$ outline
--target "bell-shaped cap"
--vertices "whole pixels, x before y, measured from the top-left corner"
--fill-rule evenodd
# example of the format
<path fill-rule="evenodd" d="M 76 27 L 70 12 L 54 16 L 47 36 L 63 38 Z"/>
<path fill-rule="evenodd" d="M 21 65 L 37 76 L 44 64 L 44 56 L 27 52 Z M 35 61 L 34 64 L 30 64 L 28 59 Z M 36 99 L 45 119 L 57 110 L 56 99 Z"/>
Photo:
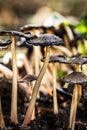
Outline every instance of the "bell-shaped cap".
<path fill-rule="evenodd" d="M 0 36 L 13 36 L 26 37 L 24 38 L 29 39 L 35 37 L 35 36 L 28 33 L 29 34 L 22 33 L 24 32 L 16 31 L 10 31 L 4 30 L 0 30 Z"/>
<path fill-rule="evenodd" d="M 51 56 L 50 57 L 49 62 L 51 63 L 55 62 L 53 63 L 57 62 L 67 64 L 79 64 L 77 65 L 87 64 L 87 57 L 82 57 L 78 56 L 80 57 L 77 56 L 69 58 L 66 57 L 62 55 L 53 55 Z M 45 59 L 45 58 L 44 56 L 41 60 L 43 63 Z"/>
<path fill-rule="evenodd" d="M 55 62 L 63 63 L 67 63 L 67 58 L 65 56 L 61 55 L 52 55 L 51 57 L 50 55 L 49 62 L 50 63 L 57 63 Z M 41 60 L 43 63 L 45 59 L 45 58 L 44 56 Z"/>
<path fill-rule="evenodd" d="M 46 28 L 46 27 L 42 25 L 38 25 L 30 24 L 29 25 L 25 25 L 20 28 L 20 30 L 24 32 L 25 31 L 27 31 L 35 29 L 41 29 L 45 30 Z"/>
<path fill-rule="evenodd" d="M 33 39 L 28 41 L 28 43 L 36 46 L 52 46 L 57 45 L 55 46 L 61 45 L 65 44 L 64 43 L 62 39 L 57 36 L 53 34 L 43 34 L 37 38 Z"/>
<path fill-rule="evenodd" d="M 74 84 L 79 84 L 86 83 L 87 81 L 87 77 L 84 73 L 80 72 L 72 72 L 72 73 L 63 78 L 63 80 L 65 83 Z"/>
<path fill-rule="evenodd" d="M 69 64 L 77 64 L 82 65 L 83 64 L 87 64 L 87 57 L 80 57 L 76 56 L 78 57 L 73 57 L 68 60 Z"/>

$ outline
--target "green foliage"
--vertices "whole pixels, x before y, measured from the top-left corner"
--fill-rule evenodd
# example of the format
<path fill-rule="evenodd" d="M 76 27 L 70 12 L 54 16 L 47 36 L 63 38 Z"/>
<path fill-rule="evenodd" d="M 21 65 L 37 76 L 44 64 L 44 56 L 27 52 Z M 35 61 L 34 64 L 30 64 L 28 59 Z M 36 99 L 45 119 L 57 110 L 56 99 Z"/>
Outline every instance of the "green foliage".
<path fill-rule="evenodd" d="M 81 19 L 79 24 L 77 25 L 76 29 L 81 33 L 87 36 L 87 12 L 86 12 Z"/>

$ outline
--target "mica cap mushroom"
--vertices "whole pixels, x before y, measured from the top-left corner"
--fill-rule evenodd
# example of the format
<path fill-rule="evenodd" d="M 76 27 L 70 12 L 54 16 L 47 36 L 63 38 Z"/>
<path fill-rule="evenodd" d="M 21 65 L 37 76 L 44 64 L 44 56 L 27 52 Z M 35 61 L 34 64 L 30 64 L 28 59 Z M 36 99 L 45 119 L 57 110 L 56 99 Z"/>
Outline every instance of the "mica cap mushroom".
<path fill-rule="evenodd" d="M 38 46 L 54 46 L 55 45 L 56 46 L 64 44 L 63 40 L 57 36 L 53 34 L 44 34 L 39 37 L 28 41 L 27 40 L 28 44 Z"/>
<path fill-rule="evenodd" d="M 43 65 L 41 69 L 37 79 L 35 83 L 32 95 L 32 99 L 31 99 L 30 103 L 26 112 L 26 114 L 23 124 L 23 126 L 25 126 L 30 122 L 32 114 L 35 104 L 37 96 L 38 91 L 43 77 L 47 68 L 49 62 L 50 52 L 51 46 L 56 46 L 64 44 L 63 40 L 55 35 L 53 34 L 44 34 L 42 35 L 37 38 L 27 41 L 29 43 L 27 44 L 38 46 L 44 46 L 46 48 L 45 55 L 46 57 Z"/>
<path fill-rule="evenodd" d="M 87 76 L 81 72 L 72 72 L 72 73 L 63 78 L 63 81 L 66 83 L 73 84 L 74 89 L 73 87 L 73 93 L 71 105 L 70 112 L 69 127 L 70 128 L 73 130 L 74 130 L 75 126 L 75 122 L 77 109 L 78 104 L 80 99 L 82 95 L 82 85 L 83 83 L 87 83 Z"/>
<path fill-rule="evenodd" d="M 49 61 L 49 63 L 54 63 L 58 62 L 63 63 L 67 63 L 67 58 L 65 56 L 61 55 L 51 55 Z M 43 63 L 45 59 L 45 58 L 44 56 L 41 60 Z"/>
<path fill-rule="evenodd" d="M 87 81 L 87 77 L 84 73 L 80 72 L 72 72 L 72 73 L 63 78 L 63 80 L 65 83 L 74 84 L 79 84 L 86 83 Z"/>
<path fill-rule="evenodd" d="M 1 30 L 0 32 L 0 36 L 9 36 L 13 35 L 26 38 L 27 39 L 33 38 L 35 36 L 30 34 L 31 33 L 26 34 L 22 32 L 18 31 L 13 31 Z"/>
<path fill-rule="evenodd" d="M 77 56 L 69 58 L 66 57 L 62 55 L 53 55 L 51 56 L 50 57 L 49 62 L 58 62 L 68 64 L 77 64 L 82 65 L 83 64 L 87 64 L 87 57 L 82 57 L 78 56 L 80 57 Z M 45 57 L 44 56 L 41 60 L 43 63 L 45 58 Z"/>
<path fill-rule="evenodd" d="M 24 32 L 35 29 L 41 29 L 45 30 L 45 26 L 41 25 L 37 25 L 29 24 L 30 25 L 25 25 L 20 28 L 21 31 Z"/>

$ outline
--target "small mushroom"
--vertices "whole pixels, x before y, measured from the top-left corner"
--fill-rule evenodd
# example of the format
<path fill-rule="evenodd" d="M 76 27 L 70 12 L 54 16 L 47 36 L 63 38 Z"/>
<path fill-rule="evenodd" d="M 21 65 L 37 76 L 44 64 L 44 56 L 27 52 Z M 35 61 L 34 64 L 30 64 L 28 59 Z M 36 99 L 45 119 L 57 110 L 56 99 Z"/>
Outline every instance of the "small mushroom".
<path fill-rule="evenodd" d="M 39 73 L 39 57 L 41 55 L 41 52 L 39 47 L 38 48 L 34 46 L 34 48 L 33 48 L 33 53 L 31 58 L 31 64 L 32 64 L 32 61 L 35 68 L 34 74 L 37 75 Z M 23 31 L 24 33 L 28 33 L 31 32 L 33 34 L 37 36 L 39 36 L 40 35 L 40 31 L 41 29 L 43 30 L 44 28 L 42 25 L 31 25 L 31 24 L 30 25 L 25 25 L 25 26 L 21 27 L 21 29 L 20 30 Z M 26 47 L 28 48 L 28 51 L 30 48 L 28 43 L 28 47 L 27 47 L 27 40 L 26 40 L 25 45 Z M 37 60 L 32 60 L 33 58 L 36 59 L 37 58 Z M 23 45 L 23 44 L 22 44 Z M 38 58 L 37 57 L 38 57 Z"/>
<path fill-rule="evenodd" d="M 12 42 L 11 46 L 12 56 L 12 65 L 13 75 L 12 90 L 12 94 L 11 109 L 11 121 L 15 123 L 16 125 L 18 123 L 17 112 L 17 73 L 16 58 L 16 51 L 15 44 L 16 46 L 15 41 L 15 36 L 24 37 L 29 40 L 29 39 L 33 37 L 31 34 L 25 34 L 21 32 L 15 31 L 9 31 L 1 30 L 0 32 L 0 36 L 10 36 Z"/>
<path fill-rule="evenodd" d="M 83 83 L 87 83 L 87 76 L 81 72 L 72 72 L 72 73 L 63 78 L 63 79 L 65 83 L 74 84 L 74 86 L 72 98 L 71 106 L 70 113 L 69 128 L 72 128 L 70 129 L 74 130 L 75 124 L 75 120 L 76 116 L 77 106 L 82 95 L 82 85 Z"/>
<path fill-rule="evenodd" d="M 59 62 L 58 61 L 58 58 L 60 62 L 60 60 L 63 61 L 63 63 L 66 59 L 64 56 L 60 55 L 52 55 L 51 57 L 50 55 L 49 63 L 53 63 L 52 67 L 53 79 L 53 100 L 54 104 L 53 102 L 54 108 L 54 113 L 57 114 L 58 114 L 58 102 L 57 99 L 58 101 L 57 97 L 56 93 L 57 95 L 56 90 L 56 70 L 55 63 Z M 42 60 L 43 62 L 45 58 L 43 58 Z M 63 60 L 61 60 L 61 59 L 62 59 Z"/>
<path fill-rule="evenodd" d="M 82 65 L 85 64 L 87 64 L 87 57 L 75 56 L 76 57 L 72 57 L 68 60 L 69 64 L 74 64 L 75 66 L 76 71 L 80 71 L 79 66 L 80 65 L 81 65 L 81 69 L 82 69 Z"/>
<path fill-rule="evenodd" d="M 75 56 L 69 58 L 61 55 L 53 55 L 51 56 L 50 57 L 49 63 L 50 62 L 55 62 L 56 63 L 57 62 L 67 64 L 74 64 L 75 66 L 76 71 L 80 70 L 79 69 L 79 65 L 81 65 L 81 68 L 83 64 L 87 64 L 87 57 Z M 42 61 L 44 61 L 44 57 L 45 58 L 44 56 L 41 60 Z"/>
<path fill-rule="evenodd" d="M 42 69 L 41 69 L 37 79 L 35 83 L 32 95 L 32 99 L 31 100 L 28 108 L 26 114 L 23 124 L 23 126 L 25 126 L 30 122 L 32 113 L 35 105 L 37 95 L 39 87 L 40 87 L 40 84 L 46 70 L 48 65 L 50 53 L 50 50 L 51 46 L 58 45 L 56 46 L 61 45 L 63 44 L 63 40 L 60 38 L 52 34 L 44 34 L 39 37 L 35 39 L 29 41 L 27 42 L 31 45 L 40 46 L 45 46 L 46 50 L 45 55 L 46 59 L 45 57 L 45 61 L 43 65 Z"/>

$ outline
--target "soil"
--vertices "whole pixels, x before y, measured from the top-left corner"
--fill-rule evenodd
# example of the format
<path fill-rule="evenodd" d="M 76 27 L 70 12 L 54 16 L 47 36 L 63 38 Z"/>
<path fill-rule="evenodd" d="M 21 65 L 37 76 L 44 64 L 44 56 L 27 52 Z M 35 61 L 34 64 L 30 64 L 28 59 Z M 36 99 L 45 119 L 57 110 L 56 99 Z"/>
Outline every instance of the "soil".
<path fill-rule="evenodd" d="M 18 86 L 18 114 L 19 112 L 18 116 L 19 124 L 16 124 L 16 125 L 10 121 L 10 115 L 11 93 L 11 89 L 12 83 L 6 80 L 1 80 L 0 83 L 0 91 L 2 103 L 2 108 L 4 116 L 6 128 L 5 126 L 4 130 L 71 130 L 68 127 L 69 118 L 70 104 L 71 101 L 69 100 L 65 103 L 59 104 L 59 114 L 53 114 L 53 105 L 51 101 L 51 104 L 48 102 L 47 101 L 48 105 L 44 103 L 42 105 L 39 101 L 39 103 L 36 103 L 36 118 L 29 123 L 27 127 L 22 127 L 22 125 L 24 118 L 25 112 L 27 108 L 26 109 L 27 100 L 24 99 L 27 98 L 24 92 Z M 77 112 L 76 119 L 75 130 L 87 130 L 87 102 L 86 89 L 87 88 L 83 89 L 83 96 L 80 101 Z M 45 98 L 47 97 L 43 95 L 43 98 Z"/>

